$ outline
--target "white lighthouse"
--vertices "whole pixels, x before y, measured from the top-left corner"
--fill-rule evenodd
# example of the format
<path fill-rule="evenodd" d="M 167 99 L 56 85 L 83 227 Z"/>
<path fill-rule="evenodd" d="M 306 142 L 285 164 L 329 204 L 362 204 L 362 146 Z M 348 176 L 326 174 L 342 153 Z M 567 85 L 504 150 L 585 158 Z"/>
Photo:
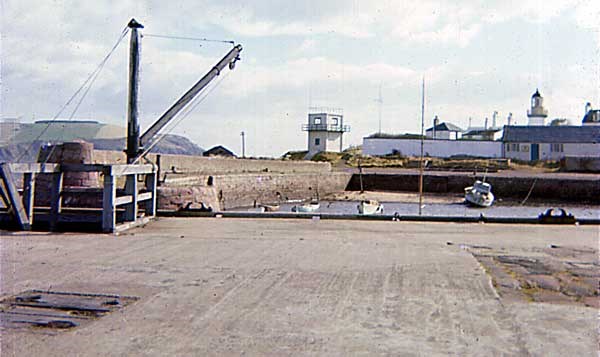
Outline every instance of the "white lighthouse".
<path fill-rule="evenodd" d="M 528 125 L 531 126 L 541 126 L 545 125 L 545 121 L 548 115 L 547 110 L 543 106 L 543 98 L 536 88 L 536 92 L 532 95 L 531 102 L 531 109 L 527 111 L 528 120 L 529 118 Z"/>

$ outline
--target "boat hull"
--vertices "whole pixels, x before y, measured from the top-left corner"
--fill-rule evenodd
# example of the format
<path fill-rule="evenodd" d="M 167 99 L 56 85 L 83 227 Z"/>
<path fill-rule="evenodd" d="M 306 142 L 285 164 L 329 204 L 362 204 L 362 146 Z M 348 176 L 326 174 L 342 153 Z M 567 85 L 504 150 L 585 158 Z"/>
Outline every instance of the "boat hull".
<path fill-rule="evenodd" d="M 383 213 L 383 205 L 378 203 L 377 203 L 360 202 L 358 206 L 357 206 L 359 214 L 367 215 L 378 214 Z"/>
<path fill-rule="evenodd" d="M 480 192 L 476 190 L 471 187 L 467 187 L 465 190 L 465 202 L 473 206 L 480 207 L 489 207 L 493 204 L 494 200 L 494 196 L 491 192 L 485 193 Z"/>
<path fill-rule="evenodd" d="M 309 212 L 313 212 L 317 211 L 320 207 L 320 204 L 305 204 L 303 205 L 299 205 L 292 207 L 292 212 L 301 212 L 305 213 Z"/>

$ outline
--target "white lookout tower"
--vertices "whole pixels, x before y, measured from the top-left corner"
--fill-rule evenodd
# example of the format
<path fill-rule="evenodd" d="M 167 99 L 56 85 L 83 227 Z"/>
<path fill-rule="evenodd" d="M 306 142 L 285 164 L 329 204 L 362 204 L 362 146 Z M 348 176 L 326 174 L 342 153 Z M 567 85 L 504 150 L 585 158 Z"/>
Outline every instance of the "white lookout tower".
<path fill-rule="evenodd" d="M 528 112 L 527 115 L 529 119 L 528 126 L 541 126 L 545 125 L 545 119 L 547 118 L 548 114 L 547 110 L 543 106 L 543 98 L 536 88 L 536 92 L 532 95 L 531 102 L 531 108 Z"/>
<path fill-rule="evenodd" d="M 343 133 L 350 131 L 350 126 L 343 124 L 343 110 L 338 108 L 326 108 L 321 107 L 317 108 L 309 108 L 308 123 L 302 126 L 302 130 L 308 132 L 308 157 L 322 151 L 341 152 L 343 148 Z"/>

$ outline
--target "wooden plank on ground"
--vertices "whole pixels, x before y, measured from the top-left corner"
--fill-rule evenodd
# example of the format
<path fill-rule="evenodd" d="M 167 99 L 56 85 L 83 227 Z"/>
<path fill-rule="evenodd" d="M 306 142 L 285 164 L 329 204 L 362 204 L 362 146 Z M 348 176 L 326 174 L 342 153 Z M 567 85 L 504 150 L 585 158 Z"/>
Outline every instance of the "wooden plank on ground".
<path fill-rule="evenodd" d="M 10 204 L 13 209 L 13 212 L 18 224 L 22 230 L 30 230 L 31 228 L 30 222 L 28 218 L 24 208 L 15 183 L 12 173 L 10 169 L 9 164 L 0 164 L 0 177 L 3 181 L 7 192 L 6 193 Z"/>

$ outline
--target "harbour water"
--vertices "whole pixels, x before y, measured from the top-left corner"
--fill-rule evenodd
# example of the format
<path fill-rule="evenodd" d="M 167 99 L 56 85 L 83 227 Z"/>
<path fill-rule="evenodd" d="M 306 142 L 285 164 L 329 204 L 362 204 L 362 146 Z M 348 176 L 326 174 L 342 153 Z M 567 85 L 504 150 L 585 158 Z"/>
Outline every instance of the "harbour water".
<path fill-rule="evenodd" d="M 546 205 L 508 205 L 496 204 L 488 208 L 480 208 L 472 207 L 462 203 L 425 203 L 422 207 L 422 216 L 479 217 L 482 213 L 487 217 L 505 217 L 536 218 L 539 214 L 544 212 L 550 208 L 561 208 L 572 214 L 577 218 L 596 219 L 600 219 L 600 206 L 582 205 L 562 205 L 558 206 Z M 317 212 L 321 213 L 340 214 L 357 214 L 358 201 L 321 201 L 321 205 Z M 386 202 L 381 202 L 384 207 L 384 214 L 415 215 L 419 215 L 419 208 L 418 203 Z M 285 203 L 280 205 L 279 212 L 291 212 L 291 209 L 298 203 Z M 255 209 L 240 208 L 234 211 L 255 211 Z"/>

